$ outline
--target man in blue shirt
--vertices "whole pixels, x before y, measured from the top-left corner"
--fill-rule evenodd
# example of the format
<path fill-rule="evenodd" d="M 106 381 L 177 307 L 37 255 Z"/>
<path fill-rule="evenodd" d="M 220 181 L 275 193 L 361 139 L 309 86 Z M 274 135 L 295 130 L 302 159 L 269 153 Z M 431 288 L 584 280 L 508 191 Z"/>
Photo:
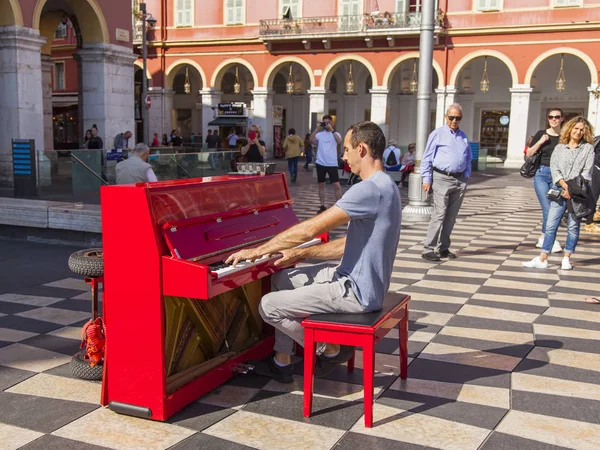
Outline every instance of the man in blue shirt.
<path fill-rule="evenodd" d="M 282 383 L 293 383 L 292 355 L 295 341 L 303 346 L 304 331 L 300 323 L 304 318 L 317 313 L 347 313 L 359 314 L 378 310 L 389 287 L 400 233 L 401 215 L 401 201 L 396 184 L 383 170 L 382 154 L 385 148 L 385 137 L 379 126 L 372 122 L 361 122 L 349 128 L 344 141 L 344 158 L 353 172 L 364 181 L 353 186 L 330 208 L 313 218 L 300 223 L 277 235 L 267 242 L 255 248 L 240 251 L 230 256 L 227 261 L 235 264 L 242 260 L 254 260 L 264 255 L 279 253 L 283 256 L 274 265 L 280 265 L 304 259 L 330 260 L 342 257 L 340 265 L 322 264 L 289 269 L 273 274 L 271 281 L 272 291 L 263 297 L 259 306 L 259 312 L 264 321 L 275 328 L 274 356 L 255 364 L 255 373 L 273 378 Z M 324 376 L 337 364 L 345 362 L 352 356 L 352 348 L 328 343 L 322 354 L 317 357 L 316 375 Z M 347 236 L 328 243 L 305 248 L 297 247 L 318 235 L 336 228 L 348 223 Z"/>
<path fill-rule="evenodd" d="M 447 110 L 446 117 L 446 125 L 434 130 L 429 136 L 421 163 L 422 189 L 429 194 L 433 183 L 433 191 L 434 207 L 424 245 L 423 258 L 429 261 L 438 261 L 442 258 L 457 258 L 449 249 L 451 243 L 450 236 L 463 200 L 467 185 L 466 180 L 470 177 L 472 156 L 468 140 L 464 132 L 458 128 L 463 117 L 462 108 L 459 104 L 451 104 Z"/>

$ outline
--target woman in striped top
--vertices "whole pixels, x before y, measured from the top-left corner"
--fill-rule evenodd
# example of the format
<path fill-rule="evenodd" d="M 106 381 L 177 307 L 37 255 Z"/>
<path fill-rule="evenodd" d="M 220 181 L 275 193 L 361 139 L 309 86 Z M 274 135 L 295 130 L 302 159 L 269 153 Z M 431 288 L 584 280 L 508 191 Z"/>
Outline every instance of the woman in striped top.
<path fill-rule="evenodd" d="M 585 179 L 590 181 L 594 158 L 594 150 L 592 144 L 594 137 L 593 127 L 584 117 L 579 116 L 570 120 L 563 128 L 558 145 L 554 149 L 550 162 L 550 168 L 553 182 L 558 189 L 562 189 L 560 198 L 556 201 L 552 201 L 548 215 L 544 237 L 544 241 L 540 255 L 532 260 L 523 263 L 523 267 L 534 268 L 548 268 L 547 258 L 555 241 L 560 221 L 567 207 L 567 200 L 571 199 L 567 182 L 581 175 Z M 578 240 L 580 228 L 580 222 L 570 210 L 568 217 L 568 232 L 561 267 L 564 271 L 572 269 L 570 258 L 575 249 Z"/>

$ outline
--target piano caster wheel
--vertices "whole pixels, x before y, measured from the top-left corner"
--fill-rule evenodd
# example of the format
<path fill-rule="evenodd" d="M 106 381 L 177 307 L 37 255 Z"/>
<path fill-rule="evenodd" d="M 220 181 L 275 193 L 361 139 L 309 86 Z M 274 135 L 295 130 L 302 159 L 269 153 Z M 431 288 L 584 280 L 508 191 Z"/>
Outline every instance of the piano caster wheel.
<path fill-rule="evenodd" d="M 235 373 L 243 374 L 247 374 L 249 371 L 253 371 L 255 368 L 255 366 L 246 364 L 238 364 L 232 367 L 232 371 Z"/>

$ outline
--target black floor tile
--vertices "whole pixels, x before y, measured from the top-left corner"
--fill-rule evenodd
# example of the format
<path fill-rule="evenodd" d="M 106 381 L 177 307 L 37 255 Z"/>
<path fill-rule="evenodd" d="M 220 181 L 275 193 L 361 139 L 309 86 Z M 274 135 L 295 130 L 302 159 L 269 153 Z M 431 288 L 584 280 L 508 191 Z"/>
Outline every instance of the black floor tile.
<path fill-rule="evenodd" d="M 21 394 L 16 394 L 4 392 L 0 392 L 0 423 L 4 423 L 29 429 L 45 433 L 50 433 L 86 414 L 98 408 L 99 406 L 85 403 L 46 398 Z"/>
<path fill-rule="evenodd" d="M 376 346 L 376 353 L 381 353 L 399 355 L 399 342 L 398 338 L 390 338 L 386 337 L 381 340 Z M 412 341 L 409 340 L 408 345 L 408 353 L 410 357 L 415 357 L 426 347 L 428 343 Z"/>
<path fill-rule="evenodd" d="M 438 312 L 442 313 L 455 314 L 464 305 L 460 304 L 438 302 L 419 300 L 411 300 L 409 306 L 410 309 L 418 310 L 419 311 Z"/>
<path fill-rule="evenodd" d="M 377 399 L 377 403 L 401 410 L 406 411 L 401 413 L 403 416 L 417 413 L 442 419 L 491 430 L 495 428 L 508 410 L 501 408 L 457 401 L 449 399 L 423 395 L 408 392 L 393 390 L 388 390 Z"/>
<path fill-rule="evenodd" d="M 576 351 L 590 353 L 595 353 L 600 354 L 600 343 L 595 340 L 572 338 L 553 336 L 535 335 L 536 341 L 535 339 L 536 346 Z"/>
<path fill-rule="evenodd" d="M 214 450 L 252 450 L 255 448 L 244 445 L 205 434 L 201 433 L 198 433 L 193 435 L 181 442 L 169 448 L 169 450 L 197 450 L 201 449 Z"/>
<path fill-rule="evenodd" d="M 394 449 L 403 450 L 435 450 L 434 448 L 387 439 L 379 437 L 371 436 L 352 432 L 348 432 L 333 448 L 335 450 L 390 450 Z M 375 428 L 378 423 L 374 423 Z"/>
<path fill-rule="evenodd" d="M 89 301 L 78 299 L 67 299 L 56 303 L 52 305 L 52 307 L 75 311 L 89 312 L 91 318 L 91 301 Z M 98 304 L 98 310 L 101 314 L 102 308 L 102 304 L 101 300 Z"/>
<path fill-rule="evenodd" d="M 269 378 L 257 375 L 251 372 L 245 374 L 240 374 L 235 376 L 226 383 L 236 386 L 257 389 L 262 389 L 270 380 Z"/>
<path fill-rule="evenodd" d="M 409 319 L 409 332 L 412 331 L 418 331 L 432 333 L 437 333 L 444 327 L 437 325 L 428 324 L 420 323 L 415 323 L 415 321 Z"/>
<path fill-rule="evenodd" d="M 525 357 L 534 347 L 533 343 L 530 345 L 521 345 L 504 343 L 470 338 L 459 337 L 441 334 L 438 334 L 432 341 L 432 342 L 466 348 L 515 357 Z"/>
<path fill-rule="evenodd" d="M 409 367 L 409 377 L 419 379 L 456 383 L 467 383 L 484 386 L 510 388 L 510 373 L 505 371 L 445 362 L 422 359 L 413 360 Z M 546 363 L 539 362 L 541 365 Z"/>
<path fill-rule="evenodd" d="M 177 425 L 199 431 L 201 431 L 213 425 L 223 419 L 236 412 L 234 409 L 224 408 L 199 402 L 194 402 L 183 409 L 169 419 L 168 423 Z"/>
<path fill-rule="evenodd" d="M 316 396 L 313 396 L 313 411 L 310 418 L 304 418 L 303 413 L 303 395 L 275 392 L 263 390 L 257 394 L 254 398 L 243 407 L 244 411 L 271 416 L 333 428 L 344 430 L 349 430 L 363 414 L 364 410 L 362 399 L 354 401 L 344 401 Z"/>
<path fill-rule="evenodd" d="M 45 333 L 64 327 L 64 325 L 32 319 L 19 316 L 10 315 L 12 316 L 6 316 L 0 317 L 0 328 L 7 328 L 36 333 Z"/>
<path fill-rule="evenodd" d="M 509 276 L 504 274 L 500 275 L 494 274 L 492 277 L 493 279 L 509 281 L 530 283 L 534 282 L 537 284 L 543 284 L 553 286 L 558 282 L 554 280 L 539 279 L 539 277 L 533 281 L 530 277 L 523 276 L 519 276 L 519 272 L 511 272 L 515 274 Z M 504 268 L 500 268 L 503 270 L 504 272 Z M 529 270 L 534 270 L 533 268 Z M 521 274 L 523 271 L 521 269 Z"/>
<path fill-rule="evenodd" d="M 532 324 L 526 323 L 508 321 L 502 320 L 488 319 L 462 315 L 458 315 L 449 320 L 446 326 L 450 326 L 481 329 L 485 330 L 489 329 L 493 330 L 514 332 L 533 333 L 533 328 Z"/>
<path fill-rule="evenodd" d="M 535 314 L 543 314 L 549 307 L 524 304 L 516 303 L 512 303 L 497 301 L 492 301 L 477 299 L 469 299 L 467 304 L 499 309 L 503 310 L 507 310 L 523 312 Z"/>
<path fill-rule="evenodd" d="M 530 359 L 524 359 L 519 364 L 512 372 L 520 372 L 540 376 L 567 380 L 586 383 L 600 384 L 600 378 L 597 371 L 583 369 L 556 364 Z M 410 367 L 412 368 L 412 363 Z"/>
<path fill-rule="evenodd" d="M 445 290 L 414 286 L 410 286 L 402 289 L 402 292 L 409 295 L 412 293 L 437 295 L 443 297 L 459 297 L 470 298 L 471 294 L 463 292 L 459 292 L 455 291 Z"/>
<path fill-rule="evenodd" d="M 20 342 L 22 344 L 44 349 L 68 355 L 72 355 L 79 351 L 79 346 L 81 341 L 49 335 L 39 335 Z"/>
<path fill-rule="evenodd" d="M 79 441 L 64 438 L 52 435 L 45 435 L 20 448 L 22 450 L 105 450 L 108 448 L 105 447 L 94 445 Z"/>
<path fill-rule="evenodd" d="M 580 302 L 575 302 L 567 300 L 555 299 L 550 298 L 549 303 L 551 307 L 569 309 L 574 310 L 595 311 L 599 311 L 598 304 L 591 304 L 584 301 L 584 298 L 589 296 L 586 294 L 582 294 Z M 596 278 L 596 282 L 598 281 Z"/>
<path fill-rule="evenodd" d="M 15 293 L 36 296 L 60 298 L 69 298 L 80 294 L 85 291 L 53 287 L 38 285 L 40 286 L 35 286 L 23 288 L 15 291 Z"/>
<path fill-rule="evenodd" d="M 38 306 L 34 306 L 25 304 L 9 302 L 4 301 L 0 301 L 0 314 L 15 314 L 27 311 L 38 308 Z"/>
<path fill-rule="evenodd" d="M 503 295 L 507 296 L 520 297 L 547 298 L 546 292 L 538 291 L 516 289 L 512 289 L 501 287 L 497 287 L 483 286 L 478 289 L 477 293 L 480 294 Z"/>
<path fill-rule="evenodd" d="M 421 281 L 442 282 L 449 282 L 460 283 L 464 285 L 480 285 L 482 280 L 481 278 L 456 277 L 452 275 L 446 275 L 448 276 L 440 275 L 426 275 Z"/>
<path fill-rule="evenodd" d="M 524 411 L 536 414 L 555 417 L 596 424 L 600 424 L 600 401 L 586 399 L 578 397 L 571 397 L 545 394 L 541 393 L 512 390 L 511 395 L 511 406 L 513 410 Z"/>
<path fill-rule="evenodd" d="M 35 375 L 37 373 L 0 365 L 0 391 L 3 391 Z"/>
<path fill-rule="evenodd" d="M 559 326 L 563 327 L 585 329 L 589 330 L 600 331 L 600 322 L 595 322 L 579 320 L 563 318 L 559 317 L 547 316 L 543 315 L 538 317 L 535 321 L 536 324 L 541 324 Z"/>
<path fill-rule="evenodd" d="M 480 447 L 480 450 L 567 450 L 567 448 L 557 446 L 533 440 L 523 438 L 503 433 L 493 432 L 486 442 Z"/>

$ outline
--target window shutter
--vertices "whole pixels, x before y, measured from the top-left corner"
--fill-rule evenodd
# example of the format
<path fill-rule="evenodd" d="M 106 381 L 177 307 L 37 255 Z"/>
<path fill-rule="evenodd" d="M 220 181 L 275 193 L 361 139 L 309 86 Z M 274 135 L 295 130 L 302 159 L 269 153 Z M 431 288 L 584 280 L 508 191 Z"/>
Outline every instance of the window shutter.
<path fill-rule="evenodd" d="M 194 25 L 193 24 L 193 13 L 192 0 L 184 0 L 185 8 L 184 7 L 185 11 L 184 17 L 185 25 L 190 26 Z"/>
<path fill-rule="evenodd" d="M 183 23 L 184 17 L 183 11 L 184 7 L 183 1 L 185 0 L 176 0 L 175 5 L 175 25 L 180 27 Z"/>
<path fill-rule="evenodd" d="M 489 4 L 488 9 L 493 10 L 499 10 L 500 8 L 500 0 L 489 0 L 488 2 Z"/>
<path fill-rule="evenodd" d="M 235 0 L 236 4 L 236 19 L 235 17 L 236 23 L 242 24 L 243 22 L 243 0 Z"/>
<path fill-rule="evenodd" d="M 397 0 L 396 5 L 396 12 L 399 14 L 403 14 L 407 12 L 406 9 L 406 0 Z"/>

